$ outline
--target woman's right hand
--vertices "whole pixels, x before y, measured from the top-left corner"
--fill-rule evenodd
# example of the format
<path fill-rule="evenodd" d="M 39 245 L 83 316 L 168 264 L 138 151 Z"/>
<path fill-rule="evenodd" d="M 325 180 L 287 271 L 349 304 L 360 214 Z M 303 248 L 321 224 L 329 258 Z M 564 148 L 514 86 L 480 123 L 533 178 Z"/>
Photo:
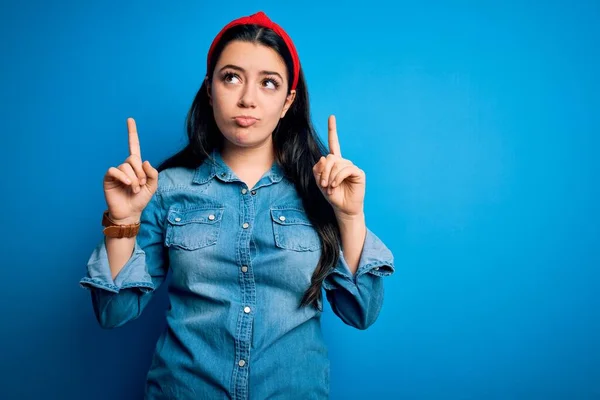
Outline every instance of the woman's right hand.
<path fill-rule="evenodd" d="M 129 135 L 129 148 L 130 154 L 123 164 L 116 167 L 110 167 L 104 177 L 104 192 L 110 218 L 118 224 L 131 224 L 139 222 L 142 212 L 153 196 L 158 186 L 158 171 L 152 167 L 148 161 L 142 162 L 140 146 L 135 122 L 133 118 L 128 118 L 127 123 Z"/>

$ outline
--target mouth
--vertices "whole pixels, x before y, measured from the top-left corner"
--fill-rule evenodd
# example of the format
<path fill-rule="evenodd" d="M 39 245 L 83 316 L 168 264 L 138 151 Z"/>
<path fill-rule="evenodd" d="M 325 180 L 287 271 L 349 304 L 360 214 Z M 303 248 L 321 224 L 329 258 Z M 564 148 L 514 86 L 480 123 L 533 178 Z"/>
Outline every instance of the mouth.
<path fill-rule="evenodd" d="M 236 116 L 238 117 L 234 117 L 235 122 L 240 126 L 243 127 L 248 127 L 253 125 L 259 120 L 255 118 L 248 116 Z"/>

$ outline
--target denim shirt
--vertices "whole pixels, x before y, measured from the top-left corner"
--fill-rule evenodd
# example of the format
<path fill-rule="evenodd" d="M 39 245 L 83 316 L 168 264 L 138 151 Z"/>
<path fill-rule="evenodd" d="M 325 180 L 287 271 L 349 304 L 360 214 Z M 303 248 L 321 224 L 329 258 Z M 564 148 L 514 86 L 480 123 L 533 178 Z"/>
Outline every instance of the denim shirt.
<path fill-rule="evenodd" d="M 293 183 L 284 176 L 282 168 L 275 162 L 253 188 L 248 188 L 223 161 L 219 152 L 215 151 L 195 170 L 179 167 L 160 171 L 157 191 L 142 213 L 140 228 L 132 255 L 114 280 L 111 276 L 104 239 L 98 243 L 87 263 L 87 273 L 79 284 L 90 291 L 94 311 L 100 325 L 105 328 L 118 327 L 140 316 L 156 290 L 165 280 L 169 269 L 167 324 L 157 343 L 146 381 L 146 399 L 327 399 L 329 395 L 329 359 L 321 328 L 321 311 L 309 306 L 300 308 L 299 304 L 319 259 L 321 247 L 318 234 L 309 221 Z M 368 229 L 356 274 L 350 272 L 341 249 L 339 262 L 323 283 L 327 300 L 335 314 L 345 323 L 358 329 L 365 329 L 375 322 L 383 303 L 383 278 L 394 273 L 393 255 L 380 239 Z"/>

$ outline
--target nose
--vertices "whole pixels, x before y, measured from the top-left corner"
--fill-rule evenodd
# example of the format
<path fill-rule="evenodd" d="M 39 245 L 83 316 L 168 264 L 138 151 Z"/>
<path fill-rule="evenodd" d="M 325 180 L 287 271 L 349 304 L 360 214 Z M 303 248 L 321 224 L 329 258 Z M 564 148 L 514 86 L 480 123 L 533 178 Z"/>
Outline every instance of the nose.
<path fill-rule="evenodd" d="M 249 108 L 256 108 L 256 86 L 252 84 L 245 84 L 240 97 L 238 104 L 240 107 Z"/>

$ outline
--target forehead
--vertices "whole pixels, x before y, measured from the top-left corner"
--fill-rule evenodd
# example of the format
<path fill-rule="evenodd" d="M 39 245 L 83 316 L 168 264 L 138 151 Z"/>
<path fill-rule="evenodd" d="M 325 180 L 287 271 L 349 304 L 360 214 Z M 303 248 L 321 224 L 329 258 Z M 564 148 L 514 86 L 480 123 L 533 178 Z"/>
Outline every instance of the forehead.
<path fill-rule="evenodd" d="M 261 44 L 239 41 L 233 41 L 228 43 L 221 54 L 216 66 L 217 69 L 224 65 L 231 64 L 241 67 L 248 71 L 257 71 L 266 70 L 278 72 L 285 76 L 286 68 L 285 64 L 282 58 L 276 51 L 271 48 Z"/>

